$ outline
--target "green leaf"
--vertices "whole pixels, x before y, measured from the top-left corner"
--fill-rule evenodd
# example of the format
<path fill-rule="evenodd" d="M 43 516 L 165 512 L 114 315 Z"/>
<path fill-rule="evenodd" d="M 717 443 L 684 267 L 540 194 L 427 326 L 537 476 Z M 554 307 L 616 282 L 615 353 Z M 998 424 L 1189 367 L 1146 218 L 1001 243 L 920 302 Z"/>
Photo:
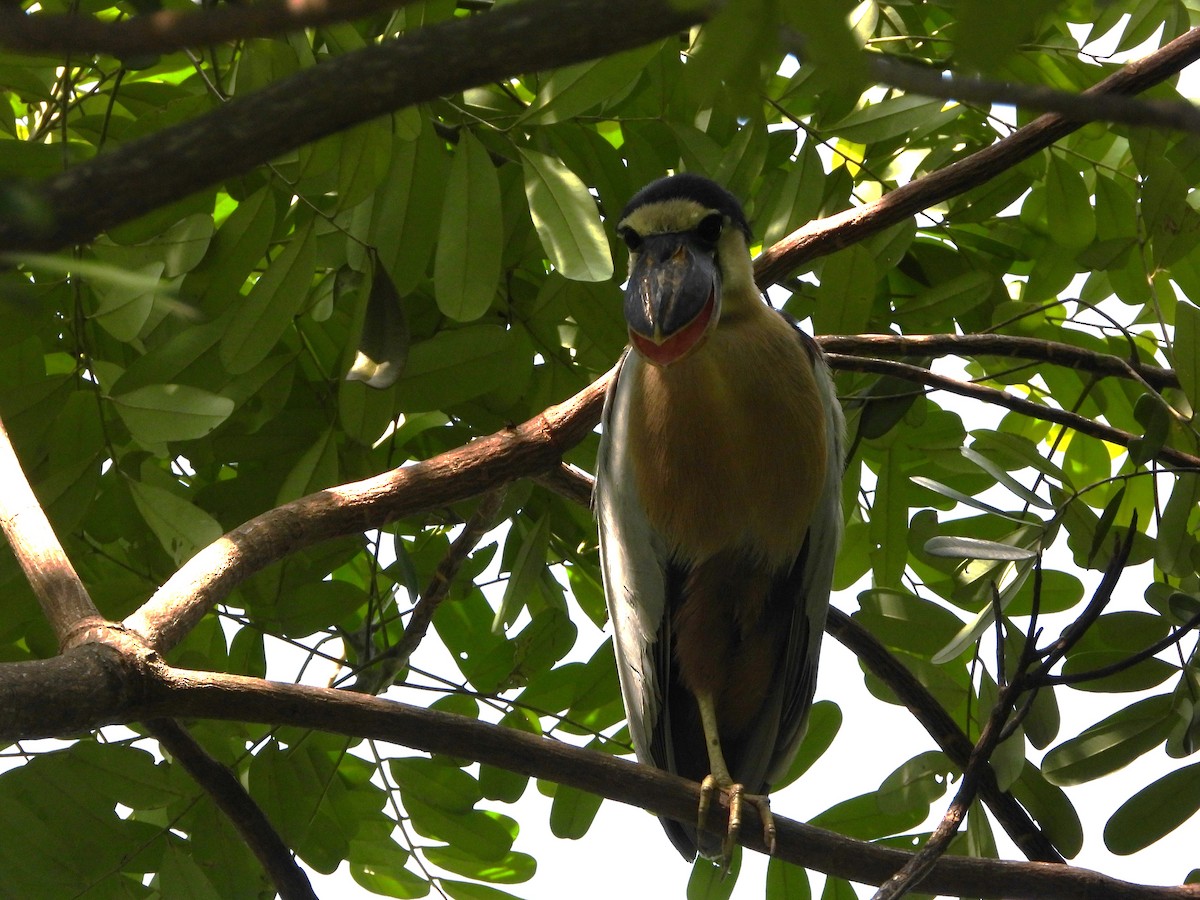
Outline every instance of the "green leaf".
<path fill-rule="evenodd" d="M 1158 530 L 1155 558 L 1156 563 L 1166 574 L 1182 576 L 1191 574 L 1194 570 L 1191 553 L 1196 542 L 1189 523 L 1200 499 L 1200 475 L 1188 472 L 1181 472 L 1176 476 L 1175 485 L 1166 504 Z"/>
<path fill-rule="evenodd" d="M 106 331 L 119 341 L 130 342 L 138 336 L 147 322 L 153 309 L 156 296 L 166 292 L 167 286 L 160 280 L 165 268 L 164 262 L 156 261 L 147 264 L 131 272 L 136 280 L 126 284 L 115 284 L 105 290 L 100 290 L 100 285 L 93 281 L 93 286 L 99 294 L 99 302 L 92 316 Z"/>
<path fill-rule="evenodd" d="M 813 704 L 810 710 L 804 738 L 796 755 L 784 776 L 770 786 L 773 791 L 778 791 L 797 780 L 822 756 L 832 743 L 840 729 L 843 719 L 840 708 L 831 701 L 823 700 Z"/>
<path fill-rule="evenodd" d="M 441 879 L 439 883 L 446 893 L 455 900 L 519 900 L 515 895 L 484 885 L 447 879 Z"/>
<path fill-rule="evenodd" d="M 568 279 L 594 282 L 609 280 L 613 274 L 613 263 L 608 242 L 593 198 L 584 183 L 559 160 L 531 150 L 521 149 L 525 188 L 531 217 L 552 266 Z"/>
<path fill-rule="evenodd" d="M 852 885 L 846 880 L 828 875 L 825 881 L 825 885 L 822 892 L 821 900 L 857 900 L 857 895 Z"/>
<path fill-rule="evenodd" d="M 1137 400 L 1134 410 L 1135 419 L 1144 427 L 1144 434 L 1131 441 L 1128 448 L 1131 461 L 1139 465 L 1144 464 L 1160 452 L 1169 435 L 1171 423 L 1171 414 L 1166 403 L 1160 395 L 1153 393 L 1144 393 Z"/>
<path fill-rule="evenodd" d="M 525 121 L 546 124 L 569 121 L 592 108 L 613 103 L 640 78 L 646 66 L 662 50 L 662 41 L 590 62 L 554 69 L 540 84 L 536 97 L 522 117 Z"/>
<path fill-rule="evenodd" d="M 544 515 L 522 536 L 520 529 L 510 529 L 508 537 L 520 539 L 520 545 L 499 607 L 492 621 L 492 631 L 499 633 L 505 625 L 511 624 L 520 610 L 528 602 L 546 564 L 550 528 L 549 515 Z"/>
<path fill-rule="evenodd" d="M 468 849 L 460 846 L 426 847 L 422 852 L 428 861 L 448 871 L 481 881 L 503 884 L 523 883 L 533 877 L 536 871 L 536 860 L 527 854 L 511 851 L 499 860 L 481 860 Z"/>
<path fill-rule="evenodd" d="M 1056 154 L 1051 153 L 1046 179 L 1046 211 L 1050 238 L 1060 245 L 1072 248 L 1082 248 L 1095 238 L 1095 218 L 1090 200 L 1090 193 L 1078 170 Z"/>
<path fill-rule="evenodd" d="M 809 824 L 835 831 L 846 836 L 866 840 L 874 840 L 895 834 L 900 834 L 918 826 L 928 816 L 928 809 L 907 808 L 896 812 L 887 812 L 881 809 L 876 793 L 862 795 L 843 801 L 813 817 Z"/>
<path fill-rule="evenodd" d="M 389 770 L 403 792 L 406 804 L 411 798 L 416 798 L 438 809 L 453 813 L 466 813 L 472 810 L 483 796 L 475 777 L 445 760 L 420 757 L 408 757 L 389 760 Z"/>
<path fill-rule="evenodd" d="M 1178 673 L 1177 666 L 1160 659 L 1150 658 L 1115 673 L 1074 683 L 1072 687 L 1081 690 L 1110 693 L 1143 691 L 1157 686 Z M 1071 653 L 1063 664 L 1062 673 L 1069 676 L 1088 674 L 1107 667 L 1123 663 L 1129 658 L 1130 652 L 1125 649 L 1105 649 L 1079 650 Z"/>
<path fill-rule="evenodd" d="M 940 122 L 951 121 L 960 111 L 954 106 L 943 112 L 947 102 L 939 99 L 931 100 L 918 94 L 902 94 L 856 110 L 838 122 L 826 127 L 829 132 L 847 140 L 862 144 L 878 142 L 901 136 L 917 128 L 927 128 Z"/>
<path fill-rule="evenodd" d="M 1062 743 L 1047 754 L 1042 763 L 1042 770 L 1047 780 L 1056 785 L 1064 786 L 1088 782 L 1117 771 L 1166 740 L 1174 724 L 1171 714 L 1172 702 L 1170 695 L 1159 695 L 1139 701 L 1091 726 L 1076 737 Z"/>
<path fill-rule="evenodd" d="M 815 315 L 817 332 L 831 334 L 854 334 L 864 331 L 871 315 L 878 275 L 873 257 L 861 246 L 854 246 L 833 254 L 825 260 L 821 273 L 820 305 Z"/>
<path fill-rule="evenodd" d="M 963 447 L 960 451 L 962 455 L 985 471 L 999 483 L 1011 491 L 1025 503 L 1043 509 L 1050 510 L 1054 508 L 1052 503 L 1026 487 L 985 456 L 971 448 Z"/>
<path fill-rule="evenodd" d="M 1174 350 L 1172 358 L 1181 386 L 1193 409 L 1200 409 L 1200 309 L 1188 302 L 1182 301 L 1176 305 L 1176 325 Z"/>
<path fill-rule="evenodd" d="M 940 536 L 929 539 L 924 546 L 924 551 L 930 555 L 950 558 L 1001 561 L 1019 561 L 1035 558 L 1036 552 L 1028 548 L 1016 547 L 998 542 L 958 536 Z M 923 483 L 929 479 L 913 479 L 918 482 Z"/>
<path fill-rule="evenodd" d="M 184 280 L 181 292 L 184 296 L 198 296 L 198 307 L 211 315 L 237 302 L 242 302 L 241 289 L 266 252 L 276 224 L 276 210 L 274 193 L 265 187 L 243 200 L 220 226 L 213 237 L 204 260 Z"/>
<path fill-rule="evenodd" d="M 368 234 L 371 245 L 376 248 L 379 261 L 388 272 L 400 296 L 408 296 L 425 276 L 438 233 L 449 161 L 442 144 L 432 127 L 425 127 L 414 140 L 394 143 L 391 166 L 374 197 Z"/>
<path fill-rule="evenodd" d="M 177 563 L 182 563 L 189 559 L 199 550 L 221 537 L 225 530 L 212 517 L 189 501 L 165 489 L 134 481 L 129 484 L 135 505 L 163 547 Z"/>
<path fill-rule="evenodd" d="M 944 794 L 947 788 L 948 775 L 954 770 L 942 752 L 928 751 L 911 759 L 892 772 L 881 784 L 877 795 L 880 809 L 885 813 L 894 815 L 917 809 L 924 809 L 927 815 L 930 804 Z"/>
<path fill-rule="evenodd" d="M 210 881 L 202 868 L 190 855 L 176 847 L 171 847 L 165 856 L 158 872 L 157 886 L 162 896 L 185 898 L 189 900 L 220 900 L 221 894 Z"/>
<path fill-rule="evenodd" d="M 806 870 L 798 866 L 786 862 L 773 856 L 768 862 L 765 891 L 765 900 L 810 900 L 812 895 L 810 881 Z"/>
<path fill-rule="evenodd" d="M 405 796 L 404 802 L 415 830 L 426 837 L 469 848 L 482 859 L 496 861 L 503 859 L 510 850 L 516 831 L 516 823 L 511 819 L 497 813 L 474 810 L 453 813 L 428 804 L 414 796 Z"/>
<path fill-rule="evenodd" d="M 433 337 L 413 345 L 405 371 L 398 384 L 402 406 L 407 413 L 448 408 L 486 393 L 498 384 L 517 382 L 532 368 L 532 360 L 524 356 L 521 344 L 511 331 L 492 325 L 477 325 L 437 332 Z"/>
<path fill-rule="evenodd" d="M 348 860 L 350 873 L 355 882 L 375 893 L 404 900 L 414 900 L 427 896 L 431 888 L 429 880 L 407 869 L 406 864 L 410 857 L 409 853 L 389 838 L 385 840 L 351 840 Z"/>
<path fill-rule="evenodd" d="M 557 838 L 576 840 L 585 836 L 594 820 L 603 801 L 603 797 L 560 784 L 556 788 L 551 808 L 550 819 L 550 829 Z"/>
<path fill-rule="evenodd" d="M 448 174 L 434 264 L 435 294 L 438 306 L 444 315 L 459 321 L 471 321 L 480 317 L 491 307 L 500 278 L 503 231 L 500 186 L 495 166 L 483 145 L 469 132 L 463 132 Z"/>
<path fill-rule="evenodd" d="M 1200 807 L 1200 764 L 1194 764 L 1169 773 L 1136 793 L 1119 807 L 1107 823 L 1104 830 L 1105 843 L 1112 852 L 1121 855 L 1132 854 L 1152 844 L 1190 819 Z"/>
<path fill-rule="evenodd" d="M 1027 764 L 1011 789 L 1013 794 L 1025 807 L 1042 828 L 1057 849 L 1068 859 L 1077 855 L 1082 846 L 1083 838 L 1082 826 L 1078 815 L 1066 794 L 1058 787 L 1049 783 L 1034 765 Z"/>
<path fill-rule="evenodd" d="M 220 359 L 231 374 L 243 374 L 264 360 L 281 339 L 303 306 L 312 282 L 315 263 L 316 246 L 313 229 L 310 222 L 297 231 L 280 254 L 273 260 L 246 297 L 235 304 L 220 346 Z"/>
<path fill-rule="evenodd" d="M 233 410 L 233 400 L 201 389 L 179 384 L 155 384 L 108 397 L 136 440 L 146 446 L 155 446 L 171 441 L 193 440 L 206 435 L 225 421 Z"/>
<path fill-rule="evenodd" d="M 820 157 L 812 141 L 805 141 L 796 153 L 796 159 L 789 164 L 780 186 L 766 194 L 767 201 L 774 200 L 769 213 L 761 217 L 764 246 L 770 246 L 817 216 L 820 211 L 826 174 Z"/>
<path fill-rule="evenodd" d="M 334 431 L 325 429 L 317 439 L 300 457 L 285 477 L 276 497 L 276 504 L 281 505 L 321 489 L 335 485 L 338 481 L 338 454 Z"/>
<path fill-rule="evenodd" d="M 962 621 L 947 609 L 929 600 L 904 591 L 885 588 L 874 588 L 858 594 L 859 610 L 853 614 L 853 618 L 868 629 L 875 637 L 889 647 L 902 648 L 911 653 L 930 656 L 945 645 L 962 627 Z"/>
<path fill-rule="evenodd" d="M 82 784 L 91 787 L 102 784 L 105 794 L 114 797 L 121 804 L 137 810 L 160 809 L 181 796 L 171 780 L 167 765 L 156 763 L 152 754 L 138 748 L 85 740 L 77 743 L 70 750 L 72 773 Z"/>
<path fill-rule="evenodd" d="M 348 209 L 369 197 L 386 175 L 390 161 L 392 145 L 392 122 L 385 118 L 376 118 L 340 133 L 337 192 L 340 209 Z"/>
<path fill-rule="evenodd" d="M 694 862 L 686 890 L 686 900 L 728 900 L 736 885 L 742 859 L 742 847 L 735 845 L 727 867 L 716 861 L 698 856 Z"/>

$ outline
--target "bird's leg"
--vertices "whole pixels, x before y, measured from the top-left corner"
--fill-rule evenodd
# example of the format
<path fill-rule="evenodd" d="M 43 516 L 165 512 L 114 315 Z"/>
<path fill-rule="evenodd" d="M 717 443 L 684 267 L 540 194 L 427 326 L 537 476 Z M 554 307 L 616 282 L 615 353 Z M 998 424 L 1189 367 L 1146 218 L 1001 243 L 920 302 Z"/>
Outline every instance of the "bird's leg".
<path fill-rule="evenodd" d="M 710 765 L 710 773 L 701 783 L 701 795 L 698 810 L 698 828 L 703 830 L 713 793 L 720 789 L 727 790 L 729 795 L 729 815 L 726 833 L 722 848 L 722 858 L 724 865 L 728 866 L 735 839 L 740 829 L 743 802 L 753 805 L 758 811 L 763 824 L 763 837 L 769 853 L 773 855 L 776 842 L 776 830 L 767 795 L 745 793 L 743 786 L 733 780 L 721 750 L 714 698 L 707 692 L 698 692 L 696 696 L 700 713 Z"/>

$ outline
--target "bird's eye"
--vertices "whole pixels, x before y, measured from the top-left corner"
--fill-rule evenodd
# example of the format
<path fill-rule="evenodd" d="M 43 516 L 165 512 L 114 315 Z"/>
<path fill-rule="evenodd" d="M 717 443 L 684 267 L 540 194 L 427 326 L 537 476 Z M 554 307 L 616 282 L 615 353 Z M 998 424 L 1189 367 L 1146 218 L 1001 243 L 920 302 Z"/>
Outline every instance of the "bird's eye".
<path fill-rule="evenodd" d="M 642 244 L 643 240 L 642 236 L 630 227 L 623 227 L 617 231 L 626 244 L 630 251 L 635 252 L 639 250 Z"/>
<path fill-rule="evenodd" d="M 695 228 L 697 235 L 703 240 L 709 243 L 716 243 L 720 236 L 723 228 L 724 223 L 723 216 L 718 213 L 712 213 L 700 221 Z"/>

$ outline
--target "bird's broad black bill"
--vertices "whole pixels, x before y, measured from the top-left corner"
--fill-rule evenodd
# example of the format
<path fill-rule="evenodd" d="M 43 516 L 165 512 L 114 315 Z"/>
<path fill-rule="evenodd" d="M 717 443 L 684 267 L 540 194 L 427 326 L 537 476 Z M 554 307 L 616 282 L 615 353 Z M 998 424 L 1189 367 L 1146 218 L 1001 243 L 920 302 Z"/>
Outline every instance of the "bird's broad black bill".
<path fill-rule="evenodd" d="M 625 292 L 624 307 L 631 342 L 637 351 L 657 365 L 667 365 L 681 358 L 698 345 L 719 314 L 720 275 L 711 247 L 704 245 L 689 233 L 668 233 L 646 236 L 638 251 Z"/>

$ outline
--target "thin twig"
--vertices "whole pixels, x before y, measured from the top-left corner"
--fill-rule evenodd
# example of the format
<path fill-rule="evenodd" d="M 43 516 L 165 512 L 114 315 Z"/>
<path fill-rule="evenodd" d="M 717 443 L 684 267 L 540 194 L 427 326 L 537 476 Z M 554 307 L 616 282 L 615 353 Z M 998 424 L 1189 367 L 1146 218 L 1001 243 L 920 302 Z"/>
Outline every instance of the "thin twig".
<path fill-rule="evenodd" d="M 1001 334 L 920 334 L 910 335 L 860 334 L 856 335 L 823 335 L 816 338 L 826 352 L 859 356 L 888 357 L 917 356 L 997 356 L 1045 362 L 1093 374 L 1129 378 L 1143 383 L 1155 390 L 1180 386 L 1174 369 L 1156 367 L 1060 342 L 1022 336 Z"/>
<path fill-rule="evenodd" d="M 871 672 L 892 690 L 960 771 L 966 771 L 970 766 L 972 743 L 951 717 L 913 674 L 868 631 L 840 610 L 831 607 L 825 630 L 851 651 Z M 984 764 L 975 772 L 982 798 L 1006 832 L 1029 860 L 1062 863 L 1066 861 L 1011 794 L 1000 790 L 990 766 Z"/>
<path fill-rule="evenodd" d="M 1130 554 L 1137 531 L 1137 516 L 1135 511 L 1124 541 L 1116 547 L 1103 575 L 1086 608 L 1060 635 L 1049 647 L 1038 651 L 1041 663 L 1038 669 L 1026 676 L 1028 684 L 1038 684 L 1062 658 L 1083 636 L 1099 617 L 1109 603 Z"/>
<path fill-rule="evenodd" d="M 231 771 L 216 760 L 174 719 L 156 718 L 144 722 L 148 731 L 186 770 L 222 811 L 267 872 L 280 896 L 286 900 L 318 900 L 308 878 L 262 810 Z"/>
<path fill-rule="evenodd" d="M 1091 670 L 1069 674 L 1045 675 L 1039 679 L 1039 685 L 1051 686 L 1080 684 L 1117 674 L 1155 656 L 1159 653 L 1175 645 L 1194 629 L 1200 626 L 1200 611 L 1185 623 L 1153 644 L 1117 662 Z"/>
<path fill-rule="evenodd" d="M 989 760 L 1001 738 L 1004 724 L 1009 714 L 1015 692 L 1011 684 L 1000 690 L 998 699 L 972 752 L 955 796 L 943 817 L 926 842 L 901 868 L 879 888 L 872 900 L 897 900 L 917 887 L 947 850 L 975 798 L 981 782 L 981 772 L 986 768 L 990 771 Z"/>
<path fill-rule="evenodd" d="M 951 75 L 932 67 L 920 65 L 877 52 L 867 54 L 868 70 L 873 81 L 919 95 L 963 102 L 1008 105 L 1044 113 L 1057 113 L 1067 120 L 1080 123 L 1099 121 L 1200 133 L 1200 109 L 1187 101 L 1149 100 L 1114 94 L 1077 93 L 1036 85 L 992 81 L 960 74 Z"/>
<path fill-rule="evenodd" d="M 505 496 L 506 489 L 501 487 L 484 494 L 475 510 L 438 565 L 429 584 L 421 595 L 410 616 L 401 639 L 394 645 L 373 657 L 357 673 L 356 681 L 347 689 L 375 694 L 390 685 L 398 673 L 407 666 L 409 659 L 424 638 L 437 608 L 448 595 L 451 586 L 462 566 L 487 532 L 492 528 Z"/>
<path fill-rule="evenodd" d="M 966 382 L 933 373 L 923 368 L 893 361 L 844 356 L 840 354 L 826 354 L 832 368 L 894 376 L 1002 407 L 1038 419 L 1069 427 L 1083 434 L 1126 447 L 1139 436 L 1059 408 L 1041 405 L 1012 395 L 1005 391 Z M 1165 464 L 1179 468 L 1200 469 L 1200 457 L 1163 445 L 1153 457 Z"/>

